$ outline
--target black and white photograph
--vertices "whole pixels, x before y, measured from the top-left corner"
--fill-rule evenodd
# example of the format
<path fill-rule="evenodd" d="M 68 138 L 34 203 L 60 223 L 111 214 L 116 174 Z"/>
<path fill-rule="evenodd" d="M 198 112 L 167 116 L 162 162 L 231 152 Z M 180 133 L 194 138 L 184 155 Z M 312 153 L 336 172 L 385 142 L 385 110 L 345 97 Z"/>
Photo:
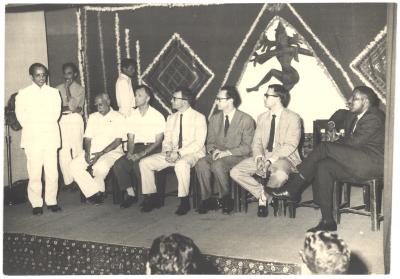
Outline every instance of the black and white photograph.
<path fill-rule="evenodd" d="M 62 3 L 17 1 L 4 3 L 4 59 L 2 79 L 4 86 L 3 208 L 2 275 L 11 275 L 387 275 L 400 272 L 396 266 L 398 213 L 396 181 L 400 179 L 399 166 L 398 104 L 395 111 L 397 2 L 283 2 L 275 3 L 193 2 L 120 2 Z"/>

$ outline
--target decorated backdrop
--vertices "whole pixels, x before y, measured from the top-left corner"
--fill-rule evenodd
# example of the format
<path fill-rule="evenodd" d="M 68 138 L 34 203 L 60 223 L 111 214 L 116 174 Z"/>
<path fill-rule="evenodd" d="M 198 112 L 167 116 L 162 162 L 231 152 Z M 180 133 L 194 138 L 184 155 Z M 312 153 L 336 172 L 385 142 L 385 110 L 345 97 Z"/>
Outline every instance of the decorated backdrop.
<path fill-rule="evenodd" d="M 303 118 L 306 132 L 311 132 L 313 120 L 326 118 L 339 108 L 343 108 L 354 86 L 364 84 L 372 86 L 385 104 L 386 86 L 386 4 L 365 3 L 305 4 L 179 4 L 161 5 L 149 4 L 113 7 L 86 6 L 78 10 L 79 61 L 88 95 L 88 112 L 92 111 L 93 98 L 96 93 L 107 92 L 111 95 L 113 107 L 117 108 L 115 98 L 115 82 L 118 76 L 120 62 L 123 57 L 136 58 L 139 81 L 152 87 L 156 94 L 156 107 L 166 114 L 170 113 L 170 102 L 173 91 L 180 86 L 189 86 L 197 99 L 195 107 L 207 116 L 213 113 L 215 96 L 219 88 L 226 83 L 238 86 L 243 102 L 240 108 L 255 117 L 264 110 L 262 96 L 270 83 L 281 83 L 290 91 L 291 97 L 289 108 L 299 113 Z"/>

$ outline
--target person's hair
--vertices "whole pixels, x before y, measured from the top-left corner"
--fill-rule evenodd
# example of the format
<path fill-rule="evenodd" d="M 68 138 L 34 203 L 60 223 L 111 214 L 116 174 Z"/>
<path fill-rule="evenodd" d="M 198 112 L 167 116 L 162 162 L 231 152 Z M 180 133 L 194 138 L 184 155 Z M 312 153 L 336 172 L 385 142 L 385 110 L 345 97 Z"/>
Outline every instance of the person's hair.
<path fill-rule="evenodd" d="M 132 67 L 133 65 L 135 69 L 135 73 L 137 69 L 136 61 L 133 59 L 129 58 L 125 58 L 121 60 L 121 65 L 120 63 L 121 69 L 126 68 L 127 68 L 132 65 Z"/>
<path fill-rule="evenodd" d="M 225 85 L 220 89 L 221 91 L 224 90 L 226 91 L 226 94 L 228 98 L 232 98 L 233 100 L 233 104 L 235 108 L 239 107 L 241 103 L 241 98 L 239 93 L 236 87 L 228 85 Z"/>
<path fill-rule="evenodd" d="M 71 62 L 66 62 L 68 63 L 64 63 L 62 66 L 62 71 L 65 72 L 65 70 L 69 67 L 71 67 L 74 73 L 79 74 L 79 70 L 78 68 L 75 64 Z"/>
<path fill-rule="evenodd" d="M 94 100 L 98 98 L 100 98 L 104 100 L 109 102 L 111 101 L 110 96 L 106 93 L 100 93 L 96 95 L 94 99 Z"/>
<path fill-rule="evenodd" d="M 281 102 L 284 107 L 287 107 L 289 103 L 290 99 L 290 95 L 288 91 L 285 89 L 283 85 L 277 84 L 272 84 L 268 86 L 268 88 L 272 88 L 276 94 L 280 97 Z"/>
<path fill-rule="evenodd" d="M 353 92 L 357 92 L 355 91 L 361 92 L 359 93 L 365 96 L 366 96 L 369 101 L 371 107 L 375 107 L 380 105 L 379 104 L 380 101 L 376 93 L 370 87 L 366 86 L 358 86 L 354 88 Z"/>
<path fill-rule="evenodd" d="M 48 70 L 47 67 L 40 63 L 33 63 L 29 68 L 29 75 L 33 76 L 34 72 L 36 68 L 43 68 L 45 69 L 45 73 L 48 74 Z"/>
<path fill-rule="evenodd" d="M 324 231 L 318 231 L 314 233 L 307 233 L 304 243 L 304 249 L 302 252 L 302 259 L 310 271 L 315 274 L 344 274 L 348 271 L 351 253 L 344 241 L 335 233 Z"/>
<path fill-rule="evenodd" d="M 187 99 L 187 100 L 191 106 L 191 103 L 192 105 L 194 99 L 192 93 L 190 89 L 186 87 L 179 87 L 173 92 L 181 92 L 182 96 L 182 98 Z"/>
<path fill-rule="evenodd" d="M 153 242 L 148 255 L 148 260 L 151 271 L 151 274 L 198 274 L 201 263 L 201 254 L 199 249 L 194 243 L 192 239 L 177 233 L 174 233 L 168 236 L 163 235 L 155 239 Z"/>
<path fill-rule="evenodd" d="M 151 88 L 143 84 L 141 85 L 139 85 L 134 88 L 134 91 L 136 95 L 136 91 L 142 89 L 144 90 L 146 94 L 149 98 L 149 102 L 153 99 L 154 95 L 154 94 Z"/>

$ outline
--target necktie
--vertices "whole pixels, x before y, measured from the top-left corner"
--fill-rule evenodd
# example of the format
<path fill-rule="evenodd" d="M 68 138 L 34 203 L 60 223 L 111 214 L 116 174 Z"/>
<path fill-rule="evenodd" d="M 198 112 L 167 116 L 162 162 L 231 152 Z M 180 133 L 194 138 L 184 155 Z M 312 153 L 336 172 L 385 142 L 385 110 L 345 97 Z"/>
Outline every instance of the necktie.
<path fill-rule="evenodd" d="M 224 131 L 224 136 L 226 137 L 229 127 L 229 120 L 228 115 L 225 116 Z"/>
<path fill-rule="evenodd" d="M 355 128 L 358 121 L 358 117 L 356 115 L 352 121 L 350 128 L 350 131 L 349 131 L 351 135 L 354 133 Z"/>
<path fill-rule="evenodd" d="M 276 115 L 272 115 L 272 118 L 270 128 L 270 132 L 268 144 L 267 146 L 267 150 L 268 152 L 272 152 L 273 148 L 274 139 L 275 131 L 275 121 Z"/>
<path fill-rule="evenodd" d="M 180 121 L 179 132 L 178 147 L 179 149 L 182 148 L 182 122 L 183 114 L 180 114 Z"/>

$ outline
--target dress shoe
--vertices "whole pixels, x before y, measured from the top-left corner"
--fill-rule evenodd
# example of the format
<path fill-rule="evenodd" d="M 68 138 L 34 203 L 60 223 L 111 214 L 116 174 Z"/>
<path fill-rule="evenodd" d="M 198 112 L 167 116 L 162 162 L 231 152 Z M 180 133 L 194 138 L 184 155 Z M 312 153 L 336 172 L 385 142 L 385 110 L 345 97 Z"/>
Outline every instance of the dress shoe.
<path fill-rule="evenodd" d="M 76 192 L 81 189 L 79 187 L 76 183 L 77 182 L 74 182 L 69 185 L 68 186 L 70 192 Z"/>
<path fill-rule="evenodd" d="M 200 204 L 198 209 L 196 211 L 200 214 L 204 214 L 208 212 L 210 210 L 217 210 L 222 207 L 222 203 L 218 200 L 214 198 L 209 198 L 205 200 L 202 200 Z"/>
<path fill-rule="evenodd" d="M 258 207 L 257 216 L 260 217 L 264 217 L 264 218 L 268 216 L 268 208 L 267 206 L 259 205 Z"/>
<path fill-rule="evenodd" d="M 306 231 L 309 232 L 326 231 L 337 231 L 337 224 L 334 222 L 329 222 L 329 223 L 325 221 L 321 220 L 318 225 Z"/>
<path fill-rule="evenodd" d="M 181 197 L 180 200 L 181 200 L 180 204 L 175 212 L 176 215 L 181 216 L 187 214 L 190 210 L 190 206 L 189 197 Z"/>
<path fill-rule="evenodd" d="M 151 195 L 151 196 L 145 198 L 141 205 L 142 205 L 141 212 L 149 212 L 153 210 L 154 209 L 159 208 L 161 207 L 161 203 L 159 198 L 155 195 Z"/>
<path fill-rule="evenodd" d="M 127 197 L 120 205 L 121 208 L 129 208 L 130 206 L 138 201 L 138 197 L 136 196 L 130 196 L 128 195 Z"/>
<path fill-rule="evenodd" d="M 103 203 L 104 201 L 103 194 L 100 192 L 99 192 L 85 199 L 88 201 L 92 204 L 95 205 L 99 205 Z"/>
<path fill-rule="evenodd" d="M 206 200 L 202 200 L 197 210 L 196 211 L 200 214 L 206 214 L 209 210 L 208 205 L 207 203 L 208 199 Z"/>
<path fill-rule="evenodd" d="M 34 207 L 32 211 L 33 215 L 41 215 L 43 214 L 43 210 L 42 207 Z"/>
<path fill-rule="evenodd" d="M 279 188 L 273 188 L 265 187 L 265 191 L 274 198 L 287 200 L 294 201 L 294 202 L 297 201 L 301 200 L 297 196 L 293 194 L 289 191 L 285 189 Z"/>
<path fill-rule="evenodd" d="M 62 210 L 61 207 L 60 207 L 56 204 L 57 205 L 53 205 L 47 206 L 47 209 L 52 211 L 53 212 L 57 212 Z"/>
<path fill-rule="evenodd" d="M 233 199 L 229 197 L 225 197 L 223 200 L 223 204 L 222 211 L 223 214 L 227 214 L 231 213 L 234 208 L 234 203 Z"/>

